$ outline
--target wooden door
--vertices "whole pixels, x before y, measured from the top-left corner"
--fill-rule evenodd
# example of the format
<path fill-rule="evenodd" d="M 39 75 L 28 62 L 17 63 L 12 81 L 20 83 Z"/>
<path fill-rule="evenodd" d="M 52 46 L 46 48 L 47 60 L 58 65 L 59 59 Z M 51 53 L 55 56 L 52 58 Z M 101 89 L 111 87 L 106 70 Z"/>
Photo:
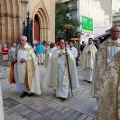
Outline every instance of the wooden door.
<path fill-rule="evenodd" d="M 40 23 L 38 18 L 36 14 L 35 16 L 34 23 L 34 40 L 35 38 L 38 42 L 40 39 Z"/>

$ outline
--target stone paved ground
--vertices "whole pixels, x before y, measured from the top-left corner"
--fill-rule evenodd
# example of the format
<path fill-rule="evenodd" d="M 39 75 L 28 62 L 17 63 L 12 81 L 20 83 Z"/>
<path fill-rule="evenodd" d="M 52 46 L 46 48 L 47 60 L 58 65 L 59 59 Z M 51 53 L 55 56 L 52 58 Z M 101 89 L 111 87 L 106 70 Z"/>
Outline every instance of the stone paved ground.
<path fill-rule="evenodd" d="M 54 91 L 50 88 L 43 90 L 43 94 L 39 96 L 35 95 L 36 96 L 30 97 L 20 98 L 21 93 L 17 92 L 16 89 L 15 85 L 11 85 L 8 83 L 8 79 L 2 80 L 2 90 L 3 96 L 4 108 L 5 120 L 94 120 L 95 118 L 95 114 L 92 109 L 92 107 L 95 102 L 95 100 L 89 96 L 90 84 L 86 82 L 81 80 L 82 76 L 80 76 L 81 74 L 81 66 L 80 66 L 76 69 L 78 69 L 78 72 L 80 84 L 80 88 L 75 91 L 74 92 L 74 97 L 71 97 L 71 94 L 69 94 L 69 98 L 65 101 L 64 102 L 60 100 L 61 99 L 55 97 Z M 0 70 L 1 68 L 6 78 L 8 78 L 9 74 L 9 67 L 3 67 L 1 64 L 0 66 Z M 40 70 L 44 71 L 44 70 L 43 66 L 40 66 Z"/>

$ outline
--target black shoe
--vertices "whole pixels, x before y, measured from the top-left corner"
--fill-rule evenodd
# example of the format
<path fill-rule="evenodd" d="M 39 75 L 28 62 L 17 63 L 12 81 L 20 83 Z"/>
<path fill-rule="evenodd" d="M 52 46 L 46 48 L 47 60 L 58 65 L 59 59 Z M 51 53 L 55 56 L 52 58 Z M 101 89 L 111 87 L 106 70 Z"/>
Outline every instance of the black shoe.
<path fill-rule="evenodd" d="M 68 98 L 61 98 L 61 99 L 64 103 L 67 99 Z"/>
<path fill-rule="evenodd" d="M 76 66 L 79 66 L 79 64 L 76 64 Z"/>
<path fill-rule="evenodd" d="M 28 93 L 28 97 L 30 97 L 34 95 L 33 93 Z"/>
<path fill-rule="evenodd" d="M 43 63 L 40 64 L 43 65 Z"/>
<path fill-rule="evenodd" d="M 38 64 L 39 66 L 39 63 Z"/>
<path fill-rule="evenodd" d="M 19 97 L 22 98 L 23 98 L 29 94 L 27 92 L 23 92 L 23 94 Z"/>
<path fill-rule="evenodd" d="M 93 82 L 89 81 L 87 82 L 90 84 Z"/>

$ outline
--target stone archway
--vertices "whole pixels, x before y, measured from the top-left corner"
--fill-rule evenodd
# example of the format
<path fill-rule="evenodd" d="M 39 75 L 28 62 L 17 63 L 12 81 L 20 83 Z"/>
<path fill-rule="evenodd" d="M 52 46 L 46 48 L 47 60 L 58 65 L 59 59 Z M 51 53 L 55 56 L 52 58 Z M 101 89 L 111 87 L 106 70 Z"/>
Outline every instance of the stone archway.
<path fill-rule="evenodd" d="M 39 15 L 35 15 L 34 22 L 34 39 L 35 39 L 39 41 L 40 39 L 40 22 L 38 16 Z"/>
<path fill-rule="evenodd" d="M 45 8 L 38 8 L 35 12 L 34 10 L 35 14 L 34 12 L 34 19 L 36 15 L 37 16 L 39 21 L 39 28 L 40 30 L 39 29 L 40 35 L 40 39 L 38 40 L 43 41 L 44 40 L 48 41 L 48 33 L 50 24 L 49 19 L 49 17 Z M 32 37 L 35 38 L 35 37 L 36 36 Z"/>

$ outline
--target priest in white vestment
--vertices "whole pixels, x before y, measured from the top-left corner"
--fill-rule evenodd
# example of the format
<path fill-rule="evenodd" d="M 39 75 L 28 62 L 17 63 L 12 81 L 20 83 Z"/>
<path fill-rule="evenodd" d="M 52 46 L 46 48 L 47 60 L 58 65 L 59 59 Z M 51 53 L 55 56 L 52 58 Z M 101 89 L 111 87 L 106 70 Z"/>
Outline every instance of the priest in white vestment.
<path fill-rule="evenodd" d="M 85 47 L 82 53 L 81 58 L 81 63 L 83 71 L 82 70 L 83 80 L 87 80 L 90 84 L 91 83 L 93 74 L 93 70 L 95 59 L 95 55 L 97 51 L 97 50 L 94 44 L 93 43 L 93 39 L 91 38 L 89 38 L 88 43 Z"/>
<path fill-rule="evenodd" d="M 37 60 L 34 52 L 32 48 L 32 46 L 27 43 L 27 37 L 25 36 L 21 36 L 20 39 L 20 47 L 19 45 L 16 51 L 16 58 L 13 58 L 13 61 L 10 68 L 10 84 L 15 83 L 16 83 L 16 85 L 17 89 L 21 92 L 23 92 L 23 95 L 22 93 L 21 98 L 26 97 L 24 96 L 29 96 L 29 97 L 33 95 L 33 93 L 40 94 L 41 94 L 40 83 L 40 78 L 39 71 L 37 63 Z M 14 63 L 16 64 L 13 64 Z"/>
<path fill-rule="evenodd" d="M 103 81 L 101 77 L 103 76 L 107 68 L 107 67 L 111 61 L 113 56 L 120 50 L 120 37 L 119 39 L 120 33 L 120 27 L 115 25 L 115 26 L 112 27 L 110 31 L 111 38 L 107 39 L 101 46 L 98 50 L 96 56 L 96 58 L 94 68 L 93 81 L 91 87 L 90 93 L 92 97 L 96 98 L 96 102 L 94 106 L 93 105 L 93 110 L 96 111 L 98 110 L 99 104 L 99 99 L 101 88 L 103 88 Z"/>
<path fill-rule="evenodd" d="M 53 52 L 49 67 L 48 68 L 45 78 L 46 84 L 45 84 L 46 86 L 54 88 L 54 89 L 56 92 L 56 97 L 57 97 L 61 98 L 65 100 L 68 96 L 69 86 L 70 85 L 68 73 L 68 65 L 69 63 L 69 69 L 71 80 L 71 85 L 72 89 L 74 89 L 78 87 L 79 87 L 78 77 L 77 73 L 75 60 L 73 54 L 72 56 L 72 52 L 67 48 L 65 50 L 65 43 L 64 39 L 62 39 L 59 41 L 59 45 L 60 47 Z M 67 65 L 67 61 L 66 59 L 68 56 L 68 64 Z"/>
<path fill-rule="evenodd" d="M 45 55 L 45 57 L 44 62 L 43 62 L 45 67 L 47 68 L 49 63 L 50 63 L 51 57 L 53 53 L 57 48 L 55 47 L 55 43 L 51 42 L 50 47 L 47 51 Z"/>
<path fill-rule="evenodd" d="M 99 108 L 96 116 L 96 120 L 120 120 L 120 51 L 116 53 L 107 66 L 106 70 L 103 76 L 101 76 L 101 80 L 103 81 L 103 86 L 101 88 L 99 96 Z"/>

